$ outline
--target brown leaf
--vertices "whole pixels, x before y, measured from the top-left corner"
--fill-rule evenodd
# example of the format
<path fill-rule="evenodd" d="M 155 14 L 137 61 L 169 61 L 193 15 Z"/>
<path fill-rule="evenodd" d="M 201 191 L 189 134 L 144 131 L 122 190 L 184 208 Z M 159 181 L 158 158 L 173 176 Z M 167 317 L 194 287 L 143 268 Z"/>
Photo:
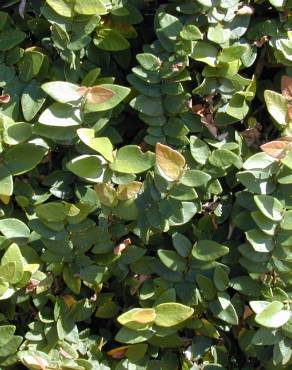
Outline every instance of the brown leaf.
<path fill-rule="evenodd" d="M 81 95 L 85 97 L 87 102 L 95 104 L 100 104 L 110 99 L 115 95 L 114 92 L 106 88 L 99 86 L 95 86 L 91 87 L 87 87 L 89 88 L 83 87 L 79 87 L 78 91 Z"/>
<path fill-rule="evenodd" d="M 255 144 L 259 139 L 261 134 L 260 134 L 259 130 L 255 127 L 254 127 L 252 128 L 251 128 L 244 130 L 241 134 L 243 137 L 246 143 L 249 147 Z"/>
<path fill-rule="evenodd" d="M 292 100 L 292 79 L 290 76 L 284 75 L 281 79 L 281 92 L 284 97 L 288 100 Z"/>
<path fill-rule="evenodd" d="M 26 293 L 30 293 L 34 291 L 37 287 L 39 285 L 40 281 L 35 279 L 31 279 L 26 287 Z"/>
<path fill-rule="evenodd" d="M 108 355 L 115 359 L 120 359 L 124 358 L 125 354 L 129 347 L 130 346 L 122 346 L 111 350 L 107 352 L 107 356 Z"/>
<path fill-rule="evenodd" d="M 246 5 L 245 4 L 242 8 L 238 9 L 237 14 L 238 15 L 250 15 L 254 14 L 254 8 L 250 6 Z"/>
<path fill-rule="evenodd" d="M 157 143 L 156 146 L 156 160 L 157 164 L 162 171 L 166 176 L 172 180 L 178 180 L 182 173 L 185 162 L 185 158 L 177 151 L 163 144 Z"/>
<path fill-rule="evenodd" d="M 290 103 L 288 106 L 287 113 L 290 121 L 291 119 L 292 121 L 292 106 Z"/>
<path fill-rule="evenodd" d="M 9 103 L 11 98 L 9 94 L 2 94 L 4 95 L 0 95 L 0 103 L 6 104 Z"/>
<path fill-rule="evenodd" d="M 264 144 L 260 147 L 262 151 L 274 158 L 278 159 L 282 159 L 286 156 L 288 148 L 288 146 L 287 142 L 283 141 L 276 140 Z"/>
<path fill-rule="evenodd" d="M 32 367 L 35 369 L 45 370 L 47 369 L 49 365 L 47 361 L 43 358 L 39 356 L 35 356 L 29 355 L 27 357 L 26 355 L 23 359 L 24 364 L 29 366 L 30 368 Z"/>

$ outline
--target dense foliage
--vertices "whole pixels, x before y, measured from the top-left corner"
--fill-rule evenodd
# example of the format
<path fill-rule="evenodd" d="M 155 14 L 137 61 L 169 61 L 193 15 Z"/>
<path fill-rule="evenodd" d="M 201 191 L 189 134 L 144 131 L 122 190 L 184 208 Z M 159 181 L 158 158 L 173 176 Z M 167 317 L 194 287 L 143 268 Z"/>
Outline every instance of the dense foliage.
<path fill-rule="evenodd" d="M 0 5 L 0 233 L 0 369 L 137 370 L 292 369 L 292 37 L 292 4 L 290 0 L 168 0 L 1 0 Z"/>

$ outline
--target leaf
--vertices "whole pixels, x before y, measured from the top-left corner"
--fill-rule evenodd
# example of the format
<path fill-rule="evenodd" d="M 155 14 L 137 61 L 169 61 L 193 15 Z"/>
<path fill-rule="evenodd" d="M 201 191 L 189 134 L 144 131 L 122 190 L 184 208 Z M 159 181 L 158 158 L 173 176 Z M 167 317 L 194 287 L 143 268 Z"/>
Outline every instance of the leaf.
<path fill-rule="evenodd" d="M 46 0 L 47 3 L 55 12 L 64 17 L 69 17 L 70 19 L 73 15 L 73 11 L 74 1 L 70 0 Z"/>
<path fill-rule="evenodd" d="M 23 276 L 24 271 L 23 268 L 23 258 L 19 248 L 16 243 L 12 243 L 8 248 L 4 254 L 1 260 L 1 266 L 4 266 L 3 267 L 12 263 L 14 266 L 13 275 L 9 282 L 13 284 L 19 283 L 21 280 Z M 16 230 L 16 234 L 18 232 L 19 234 L 20 230 Z M 15 221 L 13 225 L 16 225 Z M 22 227 L 25 226 L 23 223 Z M 0 224 L 0 229 L 2 225 Z M 15 239 L 18 237 L 14 237 Z"/>
<path fill-rule="evenodd" d="M 130 104 L 131 107 L 137 110 L 141 113 L 152 117 L 163 116 L 163 109 L 162 102 L 160 98 L 156 98 L 150 97 L 143 95 L 139 95 L 131 101 Z"/>
<path fill-rule="evenodd" d="M 192 253 L 193 257 L 201 261 L 212 261 L 217 259 L 229 253 L 229 248 L 216 242 L 211 240 L 199 240 L 195 245 L 193 248 Z"/>
<path fill-rule="evenodd" d="M 260 146 L 261 150 L 270 156 L 277 159 L 281 159 L 285 158 L 286 154 L 287 154 L 288 146 L 286 142 L 282 141 L 271 141 Z"/>
<path fill-rule="evenodd" d="M 226 271 L 223 267 L 219 266 L 216 266 L 214 270 L 213 281 L 215 285 L 218 290 L 223 291 L 227 289 L 229 285 L 229 280 L 228 275 Z"/>
<path fill-rule="evenodd" d="M 81 125 L 80 111 L 79 109 L 66 104 L 60 103 L 54 103 L 43 112 L 39 118 L 39 122 L 44 125 L 64 127 L 77 126 Z"/>
<path fill-rule="evenodd" d="M 45 359 L 42 357 L 34 355 L 24 355 L 26 356 L 22 356 L 22 362 L 28 367 L 33 369 L 37 369 L 44 370 L 48 369 L 49 364 L 46 359 Z"/>
<path fill-rule="evenodd" d="M 23 32 L 17 29 L 13 28 L 9 28 L 7 27 L 6 29 L 1 31 L 0 34 L 0 51 L 6 51 L 11 49 L 20 43 L 26 38 L 26 34 Z"/>
<path fill-rule="evenodd" d="M 182 174 L 183 168 L 185 164 L 185 159 L 178 151 L 174 150 L 167 146 L 159 143 L 156 143 L 156 162 L 159 167 L 166 176 L 172 181 L 178 180 Z"/>
<path fill-rule="evenodd" d="M 292 230 L 292 210 L 285 211 L 283 219 L 280 224 L 281 229 L 286 230 Z"/>
<path fill-rule="evenodd" d="M 1 325 L 0 328 L 0 345 L 1 347 L 6 345 L 13 337 L 14 333 L 16 329 L 16 327 L 12 325 Z"/>
<path fill-rule="evenodd" d="M 198 170 L 189 170 L 185 172 L 180 180 L 181 183 L 187 186 L 194 187 L 206 186 L 209 181 L 212 177 L 208 174 L 202 171 Z"/>
<path fill-rule="evenodd" d="M 191 136 L 190 139 L 190 148 L 191 154 L 195 161 L 201 164 L 205 164 L 207 161 L 211 152 L 207 144 L 203 141 L 195 136 Z"/>
<path fill-rule="evenodd" d="M 149 327 L 149 324 L 152 323 L 152 318 L 155 317 L 155 312 L 150 311 L 146 311 L 145 318 L 150 319 L 151 319 L 151 323 L 142 323 L 136 320 L 134 320 L 133 315 L 137 315 L 139 321 L 141 318 L 138 313 L 142 312 L 142 317 L 144 317 L 143 315 L 144 309 L 140 308 L 134 308 L 124 313 L 117 318 L 117 320 L 120 324 L 125 326 L 130 329 L 137 330 L 143 330 Z"/>
<path fill-rule="evenodd" d="M 254 198 L 256 204 L 262 214 L 268 218 L 273 221 L 281 221 L 282 219 L 283 207 L 281 203 L 278 199 L 268 195 L 255 195 Z"/>
<path fill-rule="evenodd" d="M 171 327 L 179 324 L 191 317 L 194 312 L 192 308 L 186 306 L 179 303 L 171 302 L 173 303 L 162 303 L 155 307 L 156 316 L 155 323 L 157 326 L 164 327 Z"/>
<path fill-rule="evenodd" d="M 41 87 L 43 91 L 47 93 L 50 97 L 60 103 L 72 103 L 80 101 L 82 96 L 79 91 L 80 89 L 81 88 L 77 85 L 68 82 L 62 81 L 51 81 L 53 82 L 48 82 L 42 85 Z"/>
<path fill-rule="evenodd" d="M 234 94 L 230 100 L 226 110 L 226 113 L 231 116 L 239 120 L 241 120 L 245 118 L 249 111 L 249 107 L 244 96 L 239 94 Z"/>
<path fill-rule="evenodd" d="M 109 165 L 112 170 L 115 171 L 128 174 L 141 173 L 146 171 L 153 167 L 155 159 L 154 153 L 150 152 L 143 153 L 139 147 L 134 145 L 129 145 L 123 147 L 117 151 L 116 156 L 115 154 L 114 162 Z"/>
<path fill-rule="evenodd" d="M 114 92 L 106 88 L 99 86 L 94 86 L 90 87 L 82 87 L 78 89 L 78 92 L 84 97 L 85 101 L 84 105 L 86 106 L 87 103 L 94 104 L 100 104 L 106 102 L 106 101 L 111 99 L 115 94 Z"/>
<path fill-rule="evenodd" d="M 67 169 L 72 172 L 76 175 L 80 177 L 82 177 L 92 181 L 98 181 L 98 179 L 102 174 L 102 163 L 100 158 L 96 155 L 82 155 L 78 157 L 76 157 L 70 161 L 66 164 Z"/>
<path fill-rule="evenodd" d="M 159 69 L 162 63 L 159 58 L 152 54 L 148 53 L 145 53 L 141 54 L 137 54 L 136 57 L 137 60 L 144 69 L 151 71 L 155 71 Z"/>
<path fill-rule="evenodd" d="M 96 138 L 94 137 L 95 133 L 93 129 L 91 129 L 82 128 L 77 130 L 77 133 L 82 142 L 88 146 L 95 151 L 103 155 L 104 158 L 110 162 L 114 162 L 113 151 L 113 147 L 111 141 L 106 137 L 100 137 Z"/>
<path fill-rule="evenodd" d="M 3 165 L 0 165 L 0 194 L 6 196 L 11 196 L 13 192 L 13 179 L 10 173 L 7 168 Z"/>
<path fill-rule="evenodd" d="M 108 110 L 112 109 L 122 102 L 127 96 L 130 92 L 129 88 L 123 86 L 108 84 L 102 84 L 102 85 L 90 87 L 88 89 L 88 95 L 85 101 L 83 108 L 85 113 L 94 112 L 99 112 Z"/>
<path fill-rule="evenodd" d="M 273 302 L 267 304 L 262 311 L 258 312 L 255 317 L 255 321 L 260 325 L 270 328 L 278 328 L 282 326 L 288 321 L 291 316 L 291 312 L 287 310 L 283 310 L 284 305 L 283 304 L 283 303 L 277 301 L 273 301 Z"/>
<path fill-rule="evenodd" d="M 12 175 L 19 175 L 27 172 L 36 167 L 41 161 L 45 155 L 47 151 L 47 149 L 41 146 L 30 143 L 21 143 L 9 149 L 4 153 L 5 165 L 6 167 Z"/>
<path fill-rule="evenodd" d="M 284 98 L 288 100 L 292 100 L 292 77 L 285 75 L 283 75 L 281 79 L 281 92 Z"/>
<path fill-rule="evenodd" d="M 265 90 L 264 95 L 264 96 L 268 111 L 270 114 L 278 124 L 282 126 L 286 126 L 288 124 L 287 117 L 288 104 L 286 99 L 281 95 L 273 91 L 269 90 Z"/>
<path fill-rule="evenodd" d="M 173 271 L 180 272 L 182 272 L 186 270 L 187 264 L 186 260 L 177 253 L 175 251 L 160 249 L 157 252 L 158 256 L 161 261 L 165 266 Z"/>
<path fill-rule="evenodd" d="M 184 235 L 177 232 L 175 232 L 172 236 L 172 241 L 175 248 L 178 253 L 183 257 L 188 257 L 190 253 L 192 248 L 192 244 L 191 243 Z"/>
<path fill-rule="evenodd" d="M 145 308 L 133 313 L 132 317 L 133 321 L 135 321 L 141 324 L 146 324 L 151 323 L 155 320 L 156 316 L 155 310 L 151 308 Z"/>
<path fill-rule="evenodd" d="M 272 238 L 267 235 L 260 230 L 258 229 L 253 229 L 246 232 L 246 238 L 250 243 L 255 251 L 261 253 L 271 252 L 274 248 L 274 244 Z"/>
<path fill-rule="evenodd" d="M 99 30 L 95 38 L 94 39 L 94 44 L 99 48 L 103 50 L 110 51 L 120 51 L 128 49 L 130 46 L 130 44 L 117 30 L 108 28 L 104 28 L 100 30 Z"/>
<path fill-rule="evenodd" d="M 32 80 L 29 84 L 28 83 L 23 91 L 21 98 L 21 103 L 23 115 L 25 120 L 27 121 L 31 121 L 36 115 L 42 107 L 45 102 L 46 98 L 45 94 L 41 89 L 38 83 L 34 80 Z"/>
<path fill-rule="evenodd" d="M 185 40 L 189 40 L 193 41 L 198 40 L 203 38 L 203 36 L 201 32 L 197 26 L 190 24 L 185 26 L 184 27 L 180 32 L 180 37 L 184 39 Z"/>
<path fill-rule="evenodd" d="M 86 0 L 86 2 L 85 2 L 81 0 L 74 0 L 74 11 L 79 14 L 86 15 L 94 15 L 98 14 L 99 15 L 103 15 L 108 13 L 107 9 L 103 2 L 100 0 Z"/>
<path fill-rule="evenodd" d="M 29 229 L 24 222 L 21 221 L 15 218 L 7 218 L 5 219 L 1 219 L 0 222 L 0 230 L 1 232 L 5 237 L 9 239 L 22 238 L 28 238 L 30 234 L 30 230 Z"/>
<path fill-rule="evenodd" d="M 203 41 L 197 41 L 194 46 L 194 50 L 191 56 L 193 59 L 207 64 L 213 67 L 215 67 L 217 58 L 219 53 L 219 50 L 214 46 L 211 43 Z"/>

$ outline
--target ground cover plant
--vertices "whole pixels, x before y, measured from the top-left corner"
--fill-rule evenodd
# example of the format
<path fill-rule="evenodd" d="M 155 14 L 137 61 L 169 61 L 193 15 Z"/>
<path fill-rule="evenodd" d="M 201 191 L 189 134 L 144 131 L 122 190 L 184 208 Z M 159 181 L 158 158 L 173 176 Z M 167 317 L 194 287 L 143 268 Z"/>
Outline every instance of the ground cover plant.
<path fill-rule="evenodd" d="M 1 0 L 0 6 L 0 369 L 137 370 L 292 369 L 292 16 L 290 0 L 263 0 L 253 1 L 227 0 Z"/>

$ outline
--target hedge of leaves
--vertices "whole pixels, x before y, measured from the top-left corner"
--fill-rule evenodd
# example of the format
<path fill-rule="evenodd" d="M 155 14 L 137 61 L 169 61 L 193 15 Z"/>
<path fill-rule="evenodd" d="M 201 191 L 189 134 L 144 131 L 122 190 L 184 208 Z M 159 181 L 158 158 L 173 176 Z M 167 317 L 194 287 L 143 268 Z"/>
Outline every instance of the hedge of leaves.
<path fill-rule="evenodd" d="M 0 270 L 0 369 L 133 370 L 292 369 L 292 13 L 292 2 L 288 0 L 168 0 L 1 0 L 0 5 Z"/>

